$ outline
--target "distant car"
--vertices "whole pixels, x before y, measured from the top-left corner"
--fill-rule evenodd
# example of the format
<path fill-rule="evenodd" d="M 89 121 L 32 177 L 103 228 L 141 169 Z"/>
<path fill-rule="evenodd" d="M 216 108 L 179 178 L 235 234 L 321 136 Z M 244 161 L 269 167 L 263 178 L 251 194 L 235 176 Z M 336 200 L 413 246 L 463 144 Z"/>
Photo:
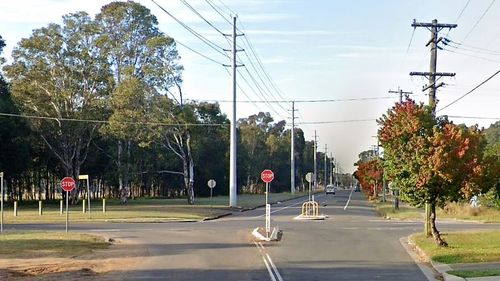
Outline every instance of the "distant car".
<path fill-rule="evenodd" d="M 361 191 L 359 186 L 356 186 L 354 190 L 356 192 L 360 192 Z"/>
<path fill-rule="evenodd" d="M 326 194 L 331 194 L 335 195 L 335 187 L 334 185 L 330 185 L 330 184 L 326 186 Z"/>

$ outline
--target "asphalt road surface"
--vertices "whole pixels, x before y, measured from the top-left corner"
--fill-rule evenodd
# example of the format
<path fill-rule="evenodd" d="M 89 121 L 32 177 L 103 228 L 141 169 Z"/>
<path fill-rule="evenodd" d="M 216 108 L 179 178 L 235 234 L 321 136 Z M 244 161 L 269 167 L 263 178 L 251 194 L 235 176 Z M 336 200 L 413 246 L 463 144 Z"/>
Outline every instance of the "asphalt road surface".
<path fill-rule="evenodd" d="M 124 268 L 120 275 L 125 280 L 201 280 L 205 281 L 226 280 L 317 281 L 332 280 L 397 280 L 424 281 L 433 279 L 426 276 L 410 256 L 400 242 L 400 238 L 422 230 L 423 226 L 422 222 L 388 221 L 377 216 L 373 209 L 360 193 L 349 190 L 338 190 L 336 195 L 317 194 L 315 199 L 320 203 L 320 213 L 329 216 L 325 221 L 304 221 L 293 219 L 300 214 L 302 203 L 308 198 L 302 198 L 272 205 L 271 226 L 283 230 L 283 239 L 278 242 L 255 242 L 251 233 L 252 229 L 265 226 L 265 210 L 261 208 L 206 222 L 136 223 L 125 224 L 121 223 L 85 224 L 71 225 L 71 231 L 79 232 L 102 233 L 106 236 L 133 241 L 132 247 L 140 247 L 145 252 L 140 270 L 128 270 Z M 440 222 L 437 227 L 442 231 L 465 229 L 500 229 L 500 224 L 484 224 L 449 222 Z M 56 225 L 9 225 L 9 229 L 48 229 L 64 231 L 64 226 Z"/>

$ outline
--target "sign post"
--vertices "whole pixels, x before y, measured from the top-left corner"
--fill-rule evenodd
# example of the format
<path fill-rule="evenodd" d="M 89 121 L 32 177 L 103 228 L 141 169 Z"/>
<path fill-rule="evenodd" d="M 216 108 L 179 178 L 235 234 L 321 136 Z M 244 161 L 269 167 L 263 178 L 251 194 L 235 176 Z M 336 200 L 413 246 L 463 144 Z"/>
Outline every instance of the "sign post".
<path fill-rule="evenodd" d="M 309 182 L 309 200 L 310 202 L 312 198 L 311 195 L 311 184 L 313 180 L 313 174 L 312 172 L 308 172 L 305 177 L 307 182 Z"/>
<path fill-rule="evenodd" d="M 79 175 L 79 180 L 86 180 L 87 184 L 87 193 L 88 207 L 89 219 L 91 219 L 91 200 L 90 196 L 89 179 L 89 175 Z"/>
<path fill-rule="evenodd" d="M 4 233 L 3 232 L 3 211 L 4 193 L 4 173 L 2 172 L 0 172 L 0 183 L 1 189 L 0 194 L 1 192 L 0 205 L 0 232 Z"/>
<path fill-rule="evenodd" d="M 60 185 L 63 190 L 66 191 L 66 228 L 65 226 L 66 234 L 68 231 L 68 227 L 69 215 L 68 204 L 69 192 L 73 190 L 75 187 L 75 180 L 71 177 L 66 177 L 61 180 Z"/>
<path fill-rule="evenodd" d="M 269 238 L 270 230 L 270 221 L 271 207 L 268 203 L 269 183 L 273 181 L 274 177 L 274 173 L 270 170 L 269 169 L 265 169 L 261 174 L 261 178 L 266 184 L 266 192 L 265 190 L 266 198 L 266 227 L 265 225 L 266 231 L 266 238 Z"/>
<path fill-rule="evenodd" d="M 210 189 L 210 212 L 212 215 L 212 193 L 213 189 L 216 185 L 216 181 L 214 179 L 210 179 L 207 183 L 207 184 Z"/>

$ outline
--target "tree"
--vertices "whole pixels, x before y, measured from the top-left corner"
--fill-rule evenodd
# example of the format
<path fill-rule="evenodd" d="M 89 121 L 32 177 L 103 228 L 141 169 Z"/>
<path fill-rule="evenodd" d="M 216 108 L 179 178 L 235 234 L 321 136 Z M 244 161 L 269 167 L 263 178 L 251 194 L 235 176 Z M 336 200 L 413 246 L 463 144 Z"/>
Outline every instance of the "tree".
<path fill-rule="evenodd" d="M 80 12 L 63 16 L 63 25 L 50 24 L 46 27 L 34 30 L 30 38 L 22 39 L 12 53 L 13 62 L 4 68 L 11 81 L 13 99 L 20 108 L 21 113 L 38 117 L 29 119 L 30 126 L 37 132 L 59 161 L 65 174 L 78 179 L 81 165 L 85 162 L 89 149 L 90 144 L 101 124 L 90 122 L 73 122 L 74 119 L 86 120 L 91 119 L 100 119 L 104 106 L 104 100 L 109 96 L 110 84 L 109 66 L 104 58 L 99 55 L 99 51 L 96 45 L 99 35 L 98 29 L 87 14 L 83 12 Z"/>
<path fill-rule="evenodd" d="M 384 169 L 388 178 L 400 188 L 402 198 L 414 206 L 421 206 L 425 203 L 430 203 L 430 226 L 433 238 L 438 245 L 444 246 L 448 245 L 442 238 L 435 225 L 436 213 L 436 206 L 443 206 L 446 202 L 469 197 L 491 187 L 491 181 L 499 177 L 493 161 L 484 157 L 485 140 L 482 131 L 475 127 L 458 126 L 450 122 L 445 118 L 435 119 L 429 106 L 417 105 L 413 100 L 408 100 L 402 103 L 398 103 L 378 120 L 380 126 L 378 135 L 384 150 Z"/>
<path fill-rule="evenodd" d="M 112 2 L 102 7 L 101 11 L 96 17 L 95 21 L 100 30 L 101 34 L 98 41 L 98 45 L 110 64 L 113 71 L 113 79 L 116 86 L 113 90 L 114 101 L 108 108 L 109 114 L 115 119 L 132 121 L 137 114 L 143 114 L 154 96 L 168 93 L 172 85 L 180 87 L 182 67 L 176 63 L 179 58 L 174 40 L 161 32 L 157 27 L 158 23 L 156 18 L 146 7 L 131 1 L 126 2 Z M 132 151 L 137 136 L 129 134 L 130 130 L 138 132 L 132 123 L 112 122 L 101 131 L 108 137 L 116 138 L 117 146 L 116 153 L 107 153 L 113 156 L 119 175 L 119 190 L 125 185 L 128 189 L 129 183 L 129 175 L 132 171 L 131 158 Z M 137 94 L 143 94 L 147 96 L 135 97 L 143 100 L 143 107 L 134 106 L 130 102 L 126 112 L 119 112 L 123 109 L 115 106 L 119 104 L 124 105 L 127 101 L 117 102 L 124 95 L 119 93 L 118 89 L 122 83 L 140 83 L 143 90 Z M 139 79 L 134 81 L 124 81 L 127 79 Z"/>
<path fill-rule="evenodd" d="M 383 166 L 382 162 L 380 158 L 374 159 L 362 162 L 357 165 L 357 169 L 354 173 L 355 178 L 359 181 L 366 195 L 369 196 L 377 197 L 379 191 L 381 191 L 383 187 L 382 185 L 383 171 Z"/>

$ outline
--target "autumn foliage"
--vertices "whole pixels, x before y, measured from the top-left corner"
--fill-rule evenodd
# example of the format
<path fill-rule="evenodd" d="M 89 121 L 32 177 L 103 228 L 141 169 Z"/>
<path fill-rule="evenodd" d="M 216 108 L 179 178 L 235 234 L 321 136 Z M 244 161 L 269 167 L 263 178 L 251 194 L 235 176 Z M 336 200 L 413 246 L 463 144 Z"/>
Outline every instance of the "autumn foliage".
<path fill-rule="evenodd" d="M 361 186 L 363 191 L 367 196 L 372 197 L 376 197 L 378 192 L 382 191 L 382 187 L 383 181 L 382 182 L 383 174 L 383 170 L 382 161 L 379 159 L 374 159 L 369 161 L 360 163 L 359 162 L 358 167 L 354 174 L 354 175 L 359 182 Z"/>
<path fill-rule="evenodd" d="M 378 134 L 381 143 L 384 149 L 384 168 L 387 179 L 400 188 L 402 198 L 414 206 L 421 206 L 425 203 L 429 203 L 431 207 L 431 221 L 432 233 L 438 245 L 447 245 L 440 237 L 435 225 L 436 206 L 443 206 L 446 202 L 467 199 L 476 194 L 489 190 L 498 179 L 498 162 L 483 155 L 486 143 L 483 132 L 475 126 L 456 125 L 444 118 L 435 119 L 430 108 L 421 104 L 417 104 L 410 99 L 402 103 L 398 103 L 378 120 L 380 126 Z"/>

